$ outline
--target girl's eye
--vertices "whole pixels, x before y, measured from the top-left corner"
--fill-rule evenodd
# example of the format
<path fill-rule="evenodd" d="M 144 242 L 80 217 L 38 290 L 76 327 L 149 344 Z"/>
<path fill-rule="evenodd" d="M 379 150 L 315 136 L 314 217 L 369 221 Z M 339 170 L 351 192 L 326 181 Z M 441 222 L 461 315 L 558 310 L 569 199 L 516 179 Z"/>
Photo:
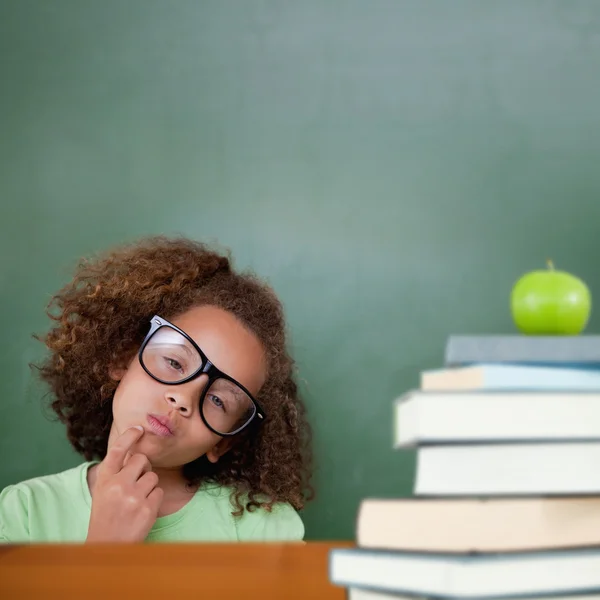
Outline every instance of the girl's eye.
<path fill-rule="evenodd" d="M 224 404 L 220 398 L 212 394 L 208 396 L 212 404 L 216 407 L 220 409 L 224 409 Z"/>
<path fill-rule="evenodd" d="M 168 363 L 170 367 L 178 371 L 183 371 L 183 366 L 176 359 L 168 358 L 170 357 L 165 357 L 166 362 Z"/>

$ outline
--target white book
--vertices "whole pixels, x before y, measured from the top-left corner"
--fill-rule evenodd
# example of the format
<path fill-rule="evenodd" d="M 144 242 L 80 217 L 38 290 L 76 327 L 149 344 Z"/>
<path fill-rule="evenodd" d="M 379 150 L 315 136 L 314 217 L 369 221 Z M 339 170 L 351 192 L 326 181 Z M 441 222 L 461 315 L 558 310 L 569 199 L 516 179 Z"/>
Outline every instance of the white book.
<path fill-rule="evenodd" d="M 367 589 L 355 588 L 347 588 L 347 600 L 414 600 L 417 598 L 427 599 L 427 596 L 410 596 L 386 592 L 380 592 Z M 600 594 L 592 594 L 588 595 L 564 596 L 539 596 L 535 600 L 600 600 Z M 528 596 L 521 597 L 515 596 L 511 600 L 529 600 Z"/>
<path fill-rule="evenodd" d="M 417 452 L 417 470 L 414 493 L 420 496 L 460 496 L 567 495 L 600 494 L 600 443 L 579 443 L 545 444 L 460 445 L 430 446 L 420 447 Z"/>
<path fill-rule="evenodd" d="M 513 498 L 442 498 L 366 499 L 361 502 L 356 523 L 356 546 L 381 550 L 445 552 L 485 552 L 489 553 L 576 548 L 600 544 L 600 496 L 551 498 L 537 497 Z"/>
<path fill-rule="evenodd" d="M 512 392 L 494 391 L 472 392 L 449 391 L 427 392 L 414 390 L 398 398 L 395 403 L 394 444 L 396 448 L 435 443 L 550 441 L 578 441 L 600 440 L 600 392 Z"/>
<path fill-rule="evenodd" d="M 329 556 L 329 580 L 335 585 L 404 595 L 456 599 L 516 598 L 525 596 L 540 597 L 553 595 L 600 594 L 600 549 L 584 550 L 569 552 L 527 553 L 482 555 L 467 555 L 400 553 L 380 552 L 358 549 L 333 549 Z"/>

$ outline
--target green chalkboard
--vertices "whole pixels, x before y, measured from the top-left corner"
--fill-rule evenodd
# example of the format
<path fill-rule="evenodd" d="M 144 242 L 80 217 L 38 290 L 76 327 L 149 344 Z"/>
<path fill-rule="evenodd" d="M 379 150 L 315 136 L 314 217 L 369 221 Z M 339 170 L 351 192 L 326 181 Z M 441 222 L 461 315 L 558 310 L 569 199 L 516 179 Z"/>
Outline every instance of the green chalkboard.
<path fill-rule="evenodd" d="M 239 266 L 251 267 L 270 281 L 283 300 L 315 438 L 317 500 L 304 512 L 308 539 L 353 538 L 357 506 L 364 496 L 405 496 L 411 493 L 415 456 L 391 450 L 392 399 L 417 384 L 420 369 L 440 366 L 446 337 L 452 333 L 507 333 L 513 331 L 507 304 L 512 283 L 522 272 L 544 266 L 546 258 L 584 278 L 600 303 L 599 233 L 600 219 L 600 2 L 580 0 L 453 0 L 204 0 L 5 0 L 0 3 L 0 325 L 0 486 L 77 464 L 60 428 L 42 410 L 43 392 L 26 366 L 41 351 L 31 334 L 45 329 L 44 308 L 52 292 L 65 282 L 78 256 L 149 233 L 180 233 L 231 248 Z M 600 332 L 600 319 L 595 311 L 588 332 Z"/>

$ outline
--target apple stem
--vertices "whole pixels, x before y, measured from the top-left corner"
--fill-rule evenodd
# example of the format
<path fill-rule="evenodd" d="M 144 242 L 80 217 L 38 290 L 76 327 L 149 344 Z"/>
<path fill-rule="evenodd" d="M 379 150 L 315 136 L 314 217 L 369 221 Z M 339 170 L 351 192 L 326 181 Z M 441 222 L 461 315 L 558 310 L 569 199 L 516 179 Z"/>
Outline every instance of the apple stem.
<path fill-rule="evenodd" d="M 554 265 L 552 260 L 551 259 L 547 259 L 547 268 L 550 270 L 554 270 Z"/>

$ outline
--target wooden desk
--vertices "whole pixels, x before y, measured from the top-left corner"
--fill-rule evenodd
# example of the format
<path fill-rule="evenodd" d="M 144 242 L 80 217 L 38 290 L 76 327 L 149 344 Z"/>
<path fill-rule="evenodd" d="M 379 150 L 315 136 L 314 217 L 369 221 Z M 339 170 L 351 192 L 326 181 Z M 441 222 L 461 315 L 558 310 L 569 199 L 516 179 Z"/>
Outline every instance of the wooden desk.
<path fill-rule="evenodd" d="M 25 598 L 62 599 L 70 597 L 87 600 L 94 598 L 109 600 L 141 598 L 220 600 L 225 598 L 271 600 L 342 600 L 346 597 L 344 589 L 330 585 L 328 578 L 328 553 L 331 548 L 352 546 L 349 542 L 315 543 L 303 544 L 206 544 L 88 545 L 0 546 L 0 598 L 8 600 Z"/>

